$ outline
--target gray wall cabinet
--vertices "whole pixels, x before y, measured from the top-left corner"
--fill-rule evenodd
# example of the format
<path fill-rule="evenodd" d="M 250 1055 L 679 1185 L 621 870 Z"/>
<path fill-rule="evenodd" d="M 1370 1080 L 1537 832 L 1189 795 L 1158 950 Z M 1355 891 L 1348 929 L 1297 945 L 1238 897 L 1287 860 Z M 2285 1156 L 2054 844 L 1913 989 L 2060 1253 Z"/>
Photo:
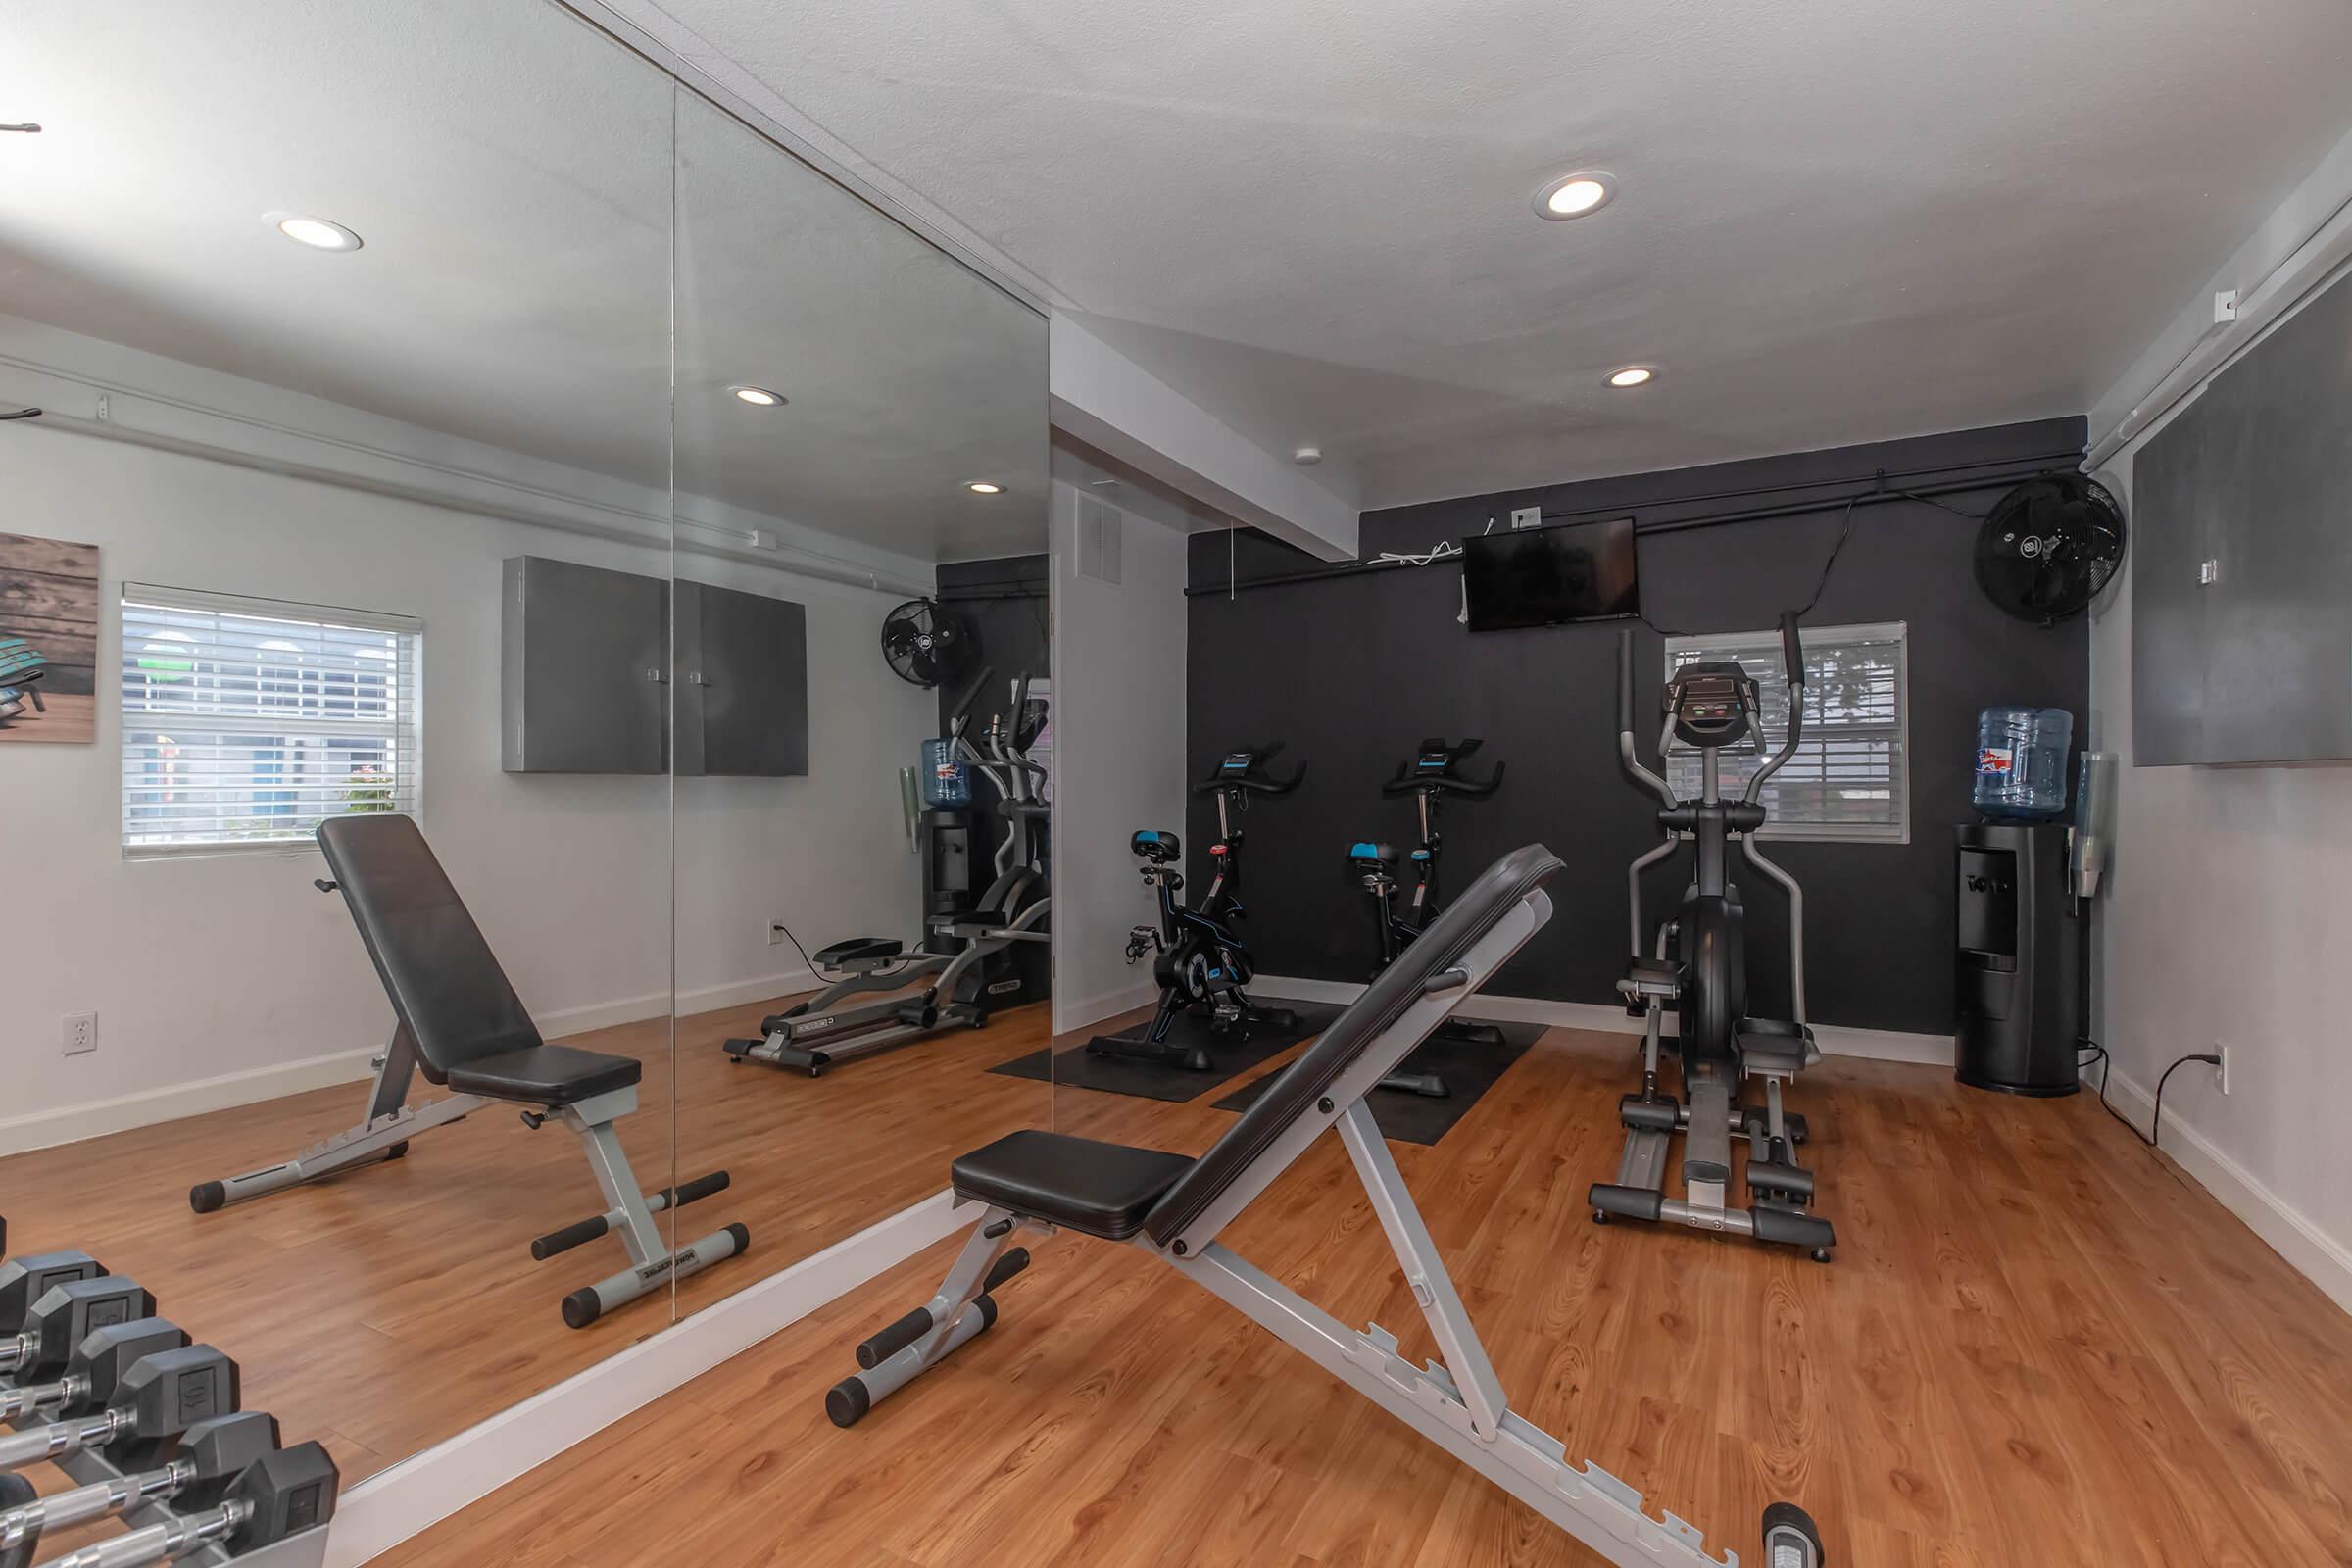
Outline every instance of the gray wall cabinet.
<path fill-rule="evenodd" d="M 514 558 L 503 564 L 503 766 L 512 773 L 661 774 L 669 768 L 670 693 L 676 692 L 677 772 L 681 775 L 793 776 L 808 772 L 806 610 L 798 603 L 690 582 L 676 583 L 676 655 L 672 667 L 671 582 L 544 558 Z"/>
<path fill-rule="evenodd" d="M 2254 347 L 2142 448 L 2133 463 L 2133 684 L 2135 760 L 2140 764 L 2280 762 L 2352 758 L 2352 278 L 2338 282 Z"/>

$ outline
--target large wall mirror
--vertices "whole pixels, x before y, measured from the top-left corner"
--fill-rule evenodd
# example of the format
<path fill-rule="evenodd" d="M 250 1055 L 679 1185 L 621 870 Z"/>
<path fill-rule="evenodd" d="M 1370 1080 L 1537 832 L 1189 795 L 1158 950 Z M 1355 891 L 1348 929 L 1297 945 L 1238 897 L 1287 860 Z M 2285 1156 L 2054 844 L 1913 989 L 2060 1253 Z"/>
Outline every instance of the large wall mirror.
<path fill-rule="evenodd" d="M 652 1215 L 634 1239 L 606 1189 L 671 1185 L 669 785 L 661 663 L 668 634 L 672 81 L 567 11 L 536 0 L 425 0 L 397 7 L 28 2 L 8 11 L 0 118 L 42 126 L 0 138 L 0 413 L 42 408 L 0 428 L 0 631 L 44 661 L 33 702 L 0 724 L 1 882 L 19 914 L 0 986 L 0 1207 L 12 1255 L 77 1248 L 152 1293 L 159 1313 L 237 1360 L 246 1408 L 274 1412 L 288 1442 L 320 1438 L 354 1482 L 669 1324 L 667 1282 L 613 1289 L 667 1233 Z M 601 602 L 610 634 L 632 603 L 648 616 L 612 685 L 582 690 L 595 642 L 539 612 L 580 582 L 643 585 Z M 634 727 L 635 755 L 608 767 L 596 742 Z M 591 1324 L 575 1297 L 601 1288 L 612 1300 Z"/>
<path fill-rule="evenodd" d="M 954 1152 L 1051 1116 L 1052 729 L 1044 318 L 601 29 L 551 0 L 426 0 L 402 8 L 30 3 L 10 9 L 0 118 L 42 127 L 0 135 L 0 874 L 13 914 L 0 964 L 0 1206 L 8 1255 L 82 1250 L 239 1365 L 245 1404 L 326 1446 L 354 1483 L 936 1193 Z"/>
<path fill-rule="evenodd" d="M 729 1188 L 676 1213 L 681 1242 L 725 1250 L 721 1223 L 747 1228 L 748 1260 L 679 1281 L 686 1312 L 820 1250 L 939 1191 L 955 1154 L 1050 1115 L 1052 799 L 1046 322 L 1040 315 L 710 102 L 689 95 L 679 101 L 677 143 L 676 926 L 678 1151 L 687 1192 Z"/>

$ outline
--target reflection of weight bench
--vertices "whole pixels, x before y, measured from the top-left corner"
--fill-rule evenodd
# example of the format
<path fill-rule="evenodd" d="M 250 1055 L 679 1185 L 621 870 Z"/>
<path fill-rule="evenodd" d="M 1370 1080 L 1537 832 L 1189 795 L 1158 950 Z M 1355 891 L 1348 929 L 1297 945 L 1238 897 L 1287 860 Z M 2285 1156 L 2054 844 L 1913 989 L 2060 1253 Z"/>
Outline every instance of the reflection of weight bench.
<path fill-rule="evenodd" d="M 36 713 L 46 712 L 42 699 L 34 684 L 47 673 L 47 661 L 22 638 L 0 637 L 0 724 L 19 716 L 28 703 Z"/>
<path fill-rule="evenodd" d="M 630 1267 L 564 1298 L 564 1322 L 576 1329 L 662 1285 L 737 1255 L 748 1247 L 748 1231 L 736 1223 L 670 1252 L 653 1216 L 727 1188 L 723 1170 L 655 1194 L 640 1192 L 613 1123 L 637 1108 L 640 1060 L 545 1043 L 414 821 L 404 815 L 367 814 L 330 818 L 317 832 L 334 880 L 318 886 L 342 892 L 393 1005 L 398 1025 L 378 1067 L 364 1122 L 286 1162 L 191 1189 L 190 1205 L 200 1213 L 407 1153 L 409 1139 L 494 1103 L 521 1104 L 523 1123 L 534 1129 L 555 1118 L 578 1136 L 607 1205 L 604 1212 L 535 1240 L 531 1253 L 540 1260 L 616 1231 L 628 1252 Z M 454 1094 L 411 1109 L 405 1102 L 416 1071 Z"/>
<path fill-rule="evenodd" d="M 997 1292 L 1028 1266 L 1017 1236 L 1064 1229 L 1136 1248 L 1193 1280 L 1612 1562 L 1654 1568 L 1722 1568 L 1695 1529 L 1673 1516 L 1647 1516 L 1637 1490 L 1590 1463 L 1571 1467 L 1562 1445 L 1508 1408 L 1505 1393 L 1365 1098 L 1549 917 L 1546 885 L 1564 869 L 1540 844 L 1498 860 L 1387 968 L 1200 1158 L 1040 1131 L 1018 1131 L 954 1162 L 953 1191 L 985 1209 L 936 1296 L 858 1347 L 858 1371 L 829 1392 L 825 1407 L 834 1424 L 847 1427 L 998 1321 Z M 1442 1358 L 1418 1367 L 1403 1359 L 1393 1334 L 1348 1328 L 1224 1245 L 1221 1235 L 1335 1123 Z M 1818 1568 L 1823 1557 L 1810 1519 L 1783 1502 L 1765 1513 L 1766 1559 L 1778 1568 Z"/>

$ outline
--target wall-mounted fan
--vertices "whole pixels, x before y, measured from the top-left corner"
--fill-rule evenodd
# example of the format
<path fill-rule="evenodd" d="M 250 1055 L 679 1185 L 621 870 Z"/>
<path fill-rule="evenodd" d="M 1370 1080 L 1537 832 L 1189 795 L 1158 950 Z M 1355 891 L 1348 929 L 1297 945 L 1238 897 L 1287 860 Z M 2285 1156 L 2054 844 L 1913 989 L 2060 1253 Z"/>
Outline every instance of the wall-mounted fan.
<path fill-rule="evenodd" d="M 976 628 L 968 618 L 929 598 L 904 602 L 887 613 L 881 629 L 881 649 L 890 668 L 904 680 L 929 689 L 960 678 L 975 666 L 979 649 Z"/>
<path fill-rule="evenodd" d="M 2022 483 L 2001 498 L 1982 524 L 1975 549 L 1975 574 L 1980 587 L 1994 604 L 2018 618 L 2048 625 L 2081 613 L 2112 578 L 2125 556 L 2127 523 L 2116 498 L 2099 483 L 2076 471 L 2054 470 Z"/>

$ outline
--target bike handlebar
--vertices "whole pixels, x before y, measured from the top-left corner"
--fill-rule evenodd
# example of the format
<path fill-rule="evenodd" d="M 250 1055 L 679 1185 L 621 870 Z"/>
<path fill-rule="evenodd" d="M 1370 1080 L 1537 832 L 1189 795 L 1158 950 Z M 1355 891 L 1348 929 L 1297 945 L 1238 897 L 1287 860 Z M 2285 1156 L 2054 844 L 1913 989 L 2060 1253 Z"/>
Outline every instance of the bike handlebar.
<path fill-rule="evenodd" d="M 1468 799 L 1485 799 L 1494 794 L 1502 781 L 1508 763 L 1498 762 L 1491 774 L 1483 779 L 1452 773 L 1421 774 L 1416 772 L 1413 762 L 1401 764 L 1397 776 L 1382 784 L 1382 793 L 1388 797 L 1427 793 L 1453 795 Z"/>
<path fill-rule="evenodd" d="M 1288 778 L 1279 777 L 1266 770 L 1266 765 L 1282 746 L 1278 744 L 1253 749 L 1251 761 L 1245 773 L 1227 774 L 1220 768 L 1193 788 L 1196 795 L 1208 795 L 1228 791 L 1264 796 L 1284 796 L 1297 789 L 1305 776 L 1306 764 L 1300 762 Z"/>

